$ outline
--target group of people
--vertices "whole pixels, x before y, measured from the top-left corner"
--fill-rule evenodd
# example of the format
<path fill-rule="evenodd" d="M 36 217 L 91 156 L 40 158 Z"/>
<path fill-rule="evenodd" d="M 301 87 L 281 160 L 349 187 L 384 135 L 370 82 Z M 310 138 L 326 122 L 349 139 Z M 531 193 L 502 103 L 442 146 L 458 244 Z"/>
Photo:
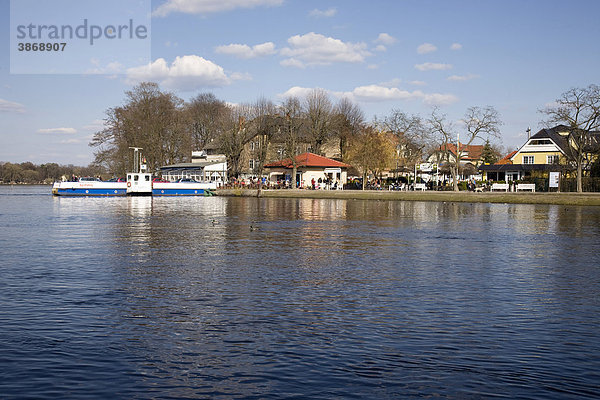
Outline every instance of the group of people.
<path fill-rule="evenodd" d="M 338 188 L 339 182 L 337 179 L 334 181 L 330 178 L 319 178 L 316 181 L 314 177 L 311 180 L 311 184 L 310 189 L 315 190 L 326 189 L 337 190 Z"/>

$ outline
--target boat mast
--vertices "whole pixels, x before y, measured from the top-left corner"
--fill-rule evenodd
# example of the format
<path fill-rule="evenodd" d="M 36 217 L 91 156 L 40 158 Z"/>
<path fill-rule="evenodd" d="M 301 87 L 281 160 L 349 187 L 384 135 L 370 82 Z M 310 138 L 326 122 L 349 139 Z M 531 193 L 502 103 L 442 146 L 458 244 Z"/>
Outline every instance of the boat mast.
<path fill-rule="evenodd" d="M 136 173 L 142 172 L 140 171 L 141 159 L 141 154 L 140 150 L 143 150 L 143 148 L 135 147 L 129 147 L 129 148 L 134 150 L 133 165 L 133 172 Z"/>

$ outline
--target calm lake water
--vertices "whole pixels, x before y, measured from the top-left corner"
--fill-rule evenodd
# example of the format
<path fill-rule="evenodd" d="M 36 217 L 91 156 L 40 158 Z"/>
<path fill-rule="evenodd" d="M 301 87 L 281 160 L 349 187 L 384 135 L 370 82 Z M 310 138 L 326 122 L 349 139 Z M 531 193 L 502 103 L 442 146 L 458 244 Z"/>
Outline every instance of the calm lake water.
<path fill-rule="evenodd" d="M 223 198 L 60 198 L 50 196 L 50 187 L 5 187 L 0 187 L 0 398 L 249 398 L 486 398 L 563 399 L 598 398 L 600 391 L 600 207 L 289 199 Z"/>

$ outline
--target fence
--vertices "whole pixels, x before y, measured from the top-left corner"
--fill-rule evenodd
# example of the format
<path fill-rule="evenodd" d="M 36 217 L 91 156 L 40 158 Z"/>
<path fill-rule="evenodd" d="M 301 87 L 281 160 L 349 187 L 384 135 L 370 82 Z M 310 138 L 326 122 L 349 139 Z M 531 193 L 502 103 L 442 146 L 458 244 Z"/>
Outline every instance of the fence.
<path fill-rule="evenodd" d="M 582 182 L 583 192 L 600 192 L 600 178 L 596 177 L 583 177 Z M 549 182 L 548 178 L 529 178 L 523 181 L 536 184 L 536 192 L 540 192 L 557 191 L 557 188 L 548 188 Z M 577 192 L 577 182 L 576 178 L 562 178 L 560 182 L 560 192 Z"/>

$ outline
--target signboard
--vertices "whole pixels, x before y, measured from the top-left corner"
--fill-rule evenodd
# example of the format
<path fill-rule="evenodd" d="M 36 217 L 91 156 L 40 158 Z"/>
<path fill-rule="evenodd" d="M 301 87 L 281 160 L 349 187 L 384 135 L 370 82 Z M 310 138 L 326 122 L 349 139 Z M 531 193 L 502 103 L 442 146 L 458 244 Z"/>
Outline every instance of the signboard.
<path fill-rule="evenodd" d="M 549 187 L 552 188 L 559 188 L 560 174 L 559 172 L 549 172 Z"/>
<path fill-rule="evenodd" d="M 421 163 L 419 166 L 419 170 L 423 172 L 432 172 L 433 169 L 436 168 L 436 165 L 431 163 Z"/>

